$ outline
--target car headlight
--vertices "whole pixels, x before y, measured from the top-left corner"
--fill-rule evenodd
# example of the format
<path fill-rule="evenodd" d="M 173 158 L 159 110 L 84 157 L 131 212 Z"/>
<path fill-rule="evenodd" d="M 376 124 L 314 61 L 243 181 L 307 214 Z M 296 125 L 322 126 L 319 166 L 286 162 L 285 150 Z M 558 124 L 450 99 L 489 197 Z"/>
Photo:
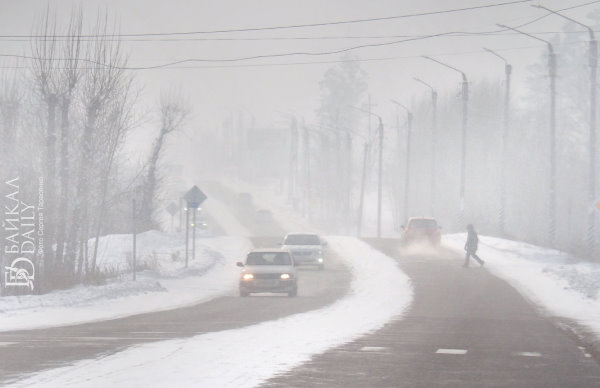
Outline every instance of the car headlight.
<path fill-rule="evenodd" d="M 280 278 L 286 280 L 286 279 L 290 279 L 291 277 L 291 275 L 286 273 L 282 274 L 281 274 Z"/>
<path fill-rule="evenodd" d="M 318 262 L 321 263 L 323 263 L 323 259 L 321 256 L 319 259 L 318 257 Z"/>
<path fill-rule="evenodd" d="M 254 279 L 254 275 L 250 273 L 247 273 L 242 276 L 243 281 L 244 280 L 250 280 Z"/>

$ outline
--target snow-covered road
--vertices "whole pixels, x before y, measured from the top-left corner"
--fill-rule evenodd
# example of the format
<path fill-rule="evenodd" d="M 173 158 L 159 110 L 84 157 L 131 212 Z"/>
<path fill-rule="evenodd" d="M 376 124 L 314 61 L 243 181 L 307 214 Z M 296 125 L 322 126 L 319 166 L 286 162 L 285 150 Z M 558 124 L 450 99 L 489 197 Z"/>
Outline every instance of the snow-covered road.
<path fill-rule="evenodd" d="M 328 237 L 331 248 L 351 268 L 353 275 L 351 290 L 347 296 L 329 306 L 316 310 L 239 329 L 208 333 L 185 339 L 172 340 L 137 346 L 116 354 L 97 360 L 89 360 L 78 362 L 73 365 L 44 372 L 16 384 L 22 386 L 64 387 L 69 386 L 202 386 L 254 386 L 271 377 L 310 359 L 311 356 L 380 328 L 392 318 L 400 316 L 409 305 L 412 298 L 410 282 L 394 261 L 361 241 L 350 237 Z"/>
<path fill-rule="evenodd" d="M 600 338 L 600 264 L 580 261 L 564 252 L 539 247 L 525 243 L 484 236 L 480 236 L 480 245 L 478 253 L 486 263 L 484 268 L 508 282 L 547 315 L 571 319 L 583 326 Z M 467 234 L 462 233 L 443 236 L 443 244 L 462 253 Z"/>

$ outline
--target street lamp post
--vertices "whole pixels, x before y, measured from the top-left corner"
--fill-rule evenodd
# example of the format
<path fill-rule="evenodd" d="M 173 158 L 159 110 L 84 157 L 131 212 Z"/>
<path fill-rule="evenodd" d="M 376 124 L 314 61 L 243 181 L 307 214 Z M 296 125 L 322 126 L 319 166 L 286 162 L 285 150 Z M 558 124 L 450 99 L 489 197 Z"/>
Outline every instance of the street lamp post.
<path fill-rule="evenodd" d="M 550 173 L 549 206 L 549 223 L 548 238 L 550 244 L 554 245 L 556 226 L 556 85 L 556 61 L 553 46 L 550 42 L 508 26 L 497 24 L 499 27 L 508 29 L 542 42 L 547 45 L 549 58 L 548 66 L 549 70 L 550 88 L 550 116 L 549 120 L 550 124 Z"/>
<path fill-rule="evenodd" d="M 590 71 L 589 75 L 590 91 L 589 114 L 589 171 L 588 200 L 589 204 L 588 227 L 588 233 L 587 237 L 588 243 L 588 254 L 593 255 L 596 249 L 595 214 L 592 206 L 596 199 L 596 111 L 597 89 L 597 81 L 598 47 L 593 29 L 587 25 L 541 5 L 533 5 L 534 7 L 542 9 L 570 21 L 587 29 L 590 39 L 588 51 Z"/>
<path fill-rule="evenodd" d="M 383 125 L 381 117 L 377 116 L 379 120 L 379 137 L 378 170 L 378 196 L 377 219 L 377 238 L 381 238 L 381 223 L 382 201 L 382 171 L 383 139 L 384 134 L 383 129 Z"/>
<path fill-rule="evenodd" d="M 144 189 L 142 185 L 137 185 L 134 189 L 132 193 L 132 264 L 133 280 L 136 281 L 136 272 L 137 250 L 137 222 L 136 215 L 137 211 L 136 204 L 136 197 L 141 195 Z"/>
<path fill-rule="evenodd" d="M 505 58 L 501 56 L 492 50 L 484 47 L 484 50 L 494 55 L 504 61 L 505 65 L 505 88 L 504 115 L 503 124 L 502 147 L 501 171 L 500 190 L 500 205 L 498 230 L 500 235 L 503 236 L 505 231 L 506 198 L 506 175 L 507 153 L 507 146 L 510 121 L 510 87 L 512 67 Z"/>
<path fill-rule="evenodd" d="M 432 119 L 431 138 L 432 136 L 431 145 L 431 152 L 430 193 L 430 207 L 431 215 L 433 216 L 435 212 L 436 173 L 436 156 L 437 140 L 436 136 L 437 128 L 437 99 L 438 95 L 436 90 L 430 85 L 422 80 L 418 78 L 414 77 L 413 79 L 429 88 L 431 90 L 432 106 Z"/>
<path fill-rule="evenodd" d="M 469 96 L 468 89 L 468 81 L 465 73 L 451 66 L 433 58 L 424 55 L 423 58 L 428 59 L 453 70 L 460 73 L 462 77 L 462 119 L 461 153 L 460 184 L 460 202 L 459 223 L 460 225 L 464 224 L 465 196 L 466 165 L 466 141 L 468 117 L 468 100 Z"/>
<path fill-rule="evenodd" d="M 189 245 L 189 223 L 190 225 L 189 218 L 189 206 L 186 202 L 185 211 L 185 242 L 186 240 L 185 247 L 185 266 L 187 269 L 188 265 Z"/>
<path fill-rule="evenodd" d="M 374 113 L 369 110 L 368 111 L 351 105 L 347 105 L 350 107 L 368 114 L 370 118 L 371 115 L 377 117 L 379 121 L 378 133 L 379 137 L 378 167 L 378 193 L 377 216 L 377 237 L 380 238 L 381 236 L 381 224 L 382 202 L 382 176 L 383 154 L 383 145 L 384 129 L 382 119 L 380 116 Z M 369 99 L 369 107 L 371 106 Z"/>
<path fill-rule="evenodd" d="M 135 197 L 133 198 L 132 199 L 132 261 L 133 279 L 135 282 L 136 278 L 136 245 L 137 247 L 136 235 L 137 231 L 136 230 L 136 201 Z"/>
<path fill-rule="evenodd" d="M 400 103 L 392 99 L 391 102 L 403 108 L 407 113 L 407 122 L 406 145 L 406 156 L 405 167 L 404 204 L 404 220 L 408 219 L 409 192 L 410 172 L 410 160 L 411 142 L 412 122 L 413 116 L 411 111 L 407 107 Z"/>
<path fill-rule="evenodd" d="M 359 207 L 357 227 L 357 237 L 360 237 L 361 233 L 362 223 L 362 219 L 364 203 L 364 194 L 366 181 L 367 169 L 367 165 L 369 149 L 369 144 L 366 140 L 364 144 L 363 164 L 363 168 L 361 180 L 361 188 L 359 202 Z"/>

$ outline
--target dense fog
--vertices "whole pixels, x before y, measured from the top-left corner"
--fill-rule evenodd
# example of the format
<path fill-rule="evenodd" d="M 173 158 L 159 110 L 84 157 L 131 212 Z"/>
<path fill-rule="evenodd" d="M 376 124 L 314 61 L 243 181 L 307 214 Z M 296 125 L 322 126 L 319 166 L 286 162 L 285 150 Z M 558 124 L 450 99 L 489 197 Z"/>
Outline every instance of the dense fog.
<path fill-rule="evenodd" d="M 172 201 L 181 207 L 181 194 L 194 184 L 219 179 L 262 185 L 287 198 L 289 205 L 333 234 L 398 236 L 408 216 L 434 216 L 447 232 L 462 231 L 467 223 L 474 223 L 481 233 L 557 248 L 587 259 L 597 258 L 596 180 L 590 168 L 597 168 L 595 129 L 595 41 L 589 42 L 600 23 L 600 15 L 594 3 L 546 1 L 543 8 L 530 7 L 532 2 L 445 2 L 433 0 L 416 4 L 350 2 L 306 5 L 266 2 L 256 6 L 231 1 L 210 9 L 201 4 L 176 3 L 170 9 L 182 22 L 164 19 L 165 3 L 146 3 L 147 19 L 140 18 L 134 5 L 107 1 L 39 4 L 33 2 L 1 3 L 0 113 L 3 195 L 7 201 L 43 204 L 43 238 L 39 263 L 53 278 L 49 284 L 71 284 L 94 276 L 97 246 L 90 250 L 85 241 L 105 234 L 130 232 L 132 216 L 138 231 L 168 227 L 165 209 Z M 381 227 L 372 224 L 381 217 Z"/>

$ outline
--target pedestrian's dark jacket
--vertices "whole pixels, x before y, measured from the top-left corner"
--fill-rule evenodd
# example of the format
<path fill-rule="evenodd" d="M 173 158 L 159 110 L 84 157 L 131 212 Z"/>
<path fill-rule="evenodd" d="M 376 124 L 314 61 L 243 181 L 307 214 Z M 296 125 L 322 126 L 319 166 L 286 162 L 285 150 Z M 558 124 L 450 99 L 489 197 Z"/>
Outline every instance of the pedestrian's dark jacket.
<path fill-rule="evenodd" d="M 468 230 L 468 234 L 467 239 L 465 246 L 465 250 L 469 252 L 475 253 L 477 251 L 478 247 L 478 237 L 476 232 L 472 229 Z"/>

